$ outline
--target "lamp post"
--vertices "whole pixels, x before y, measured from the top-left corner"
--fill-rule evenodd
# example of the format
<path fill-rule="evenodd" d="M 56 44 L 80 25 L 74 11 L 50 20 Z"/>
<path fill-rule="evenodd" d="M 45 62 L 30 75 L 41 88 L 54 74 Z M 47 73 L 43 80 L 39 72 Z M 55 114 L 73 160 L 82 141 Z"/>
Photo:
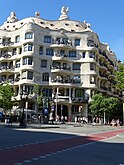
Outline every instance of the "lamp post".
<path fill-rule="evenodd" d="M 22 92 L 24 93 L 20 94 L 20 98 L 21 98 L 23 104 L 23 108 L 22 115 L 21 117 L 19 126 L 26 127 L 25 116 L 24 112 L 25 106 L 26 100 L 27 102 L 28 94 L 26 92 Z"/>
<path fill-rule="evenodd" d="M 55 116 L 55 120 L 57 123 L 57 114 L 58 108 L 57 110 L 58 102 L 58 96 L 59 92 L 57 91 L 59 91 L 58 87 L 55 95 L 56 101 Z"/>

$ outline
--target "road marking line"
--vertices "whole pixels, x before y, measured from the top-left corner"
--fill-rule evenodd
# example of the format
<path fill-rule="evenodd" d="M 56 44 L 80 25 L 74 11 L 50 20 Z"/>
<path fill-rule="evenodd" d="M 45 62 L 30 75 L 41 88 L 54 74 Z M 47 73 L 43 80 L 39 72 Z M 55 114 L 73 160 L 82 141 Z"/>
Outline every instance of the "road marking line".
<path fill-rule="evenodd" d="M 23 163 L 29 163 L 33 161 L 30 160 L 24 160 Z"/>
<path fill-rule="evenodd" d="M 38 158 L 40 157 L 35 157 L 37 158 L 33 158 L 30 160 L 35 160 L 35 161 L 40 159 Z"/>

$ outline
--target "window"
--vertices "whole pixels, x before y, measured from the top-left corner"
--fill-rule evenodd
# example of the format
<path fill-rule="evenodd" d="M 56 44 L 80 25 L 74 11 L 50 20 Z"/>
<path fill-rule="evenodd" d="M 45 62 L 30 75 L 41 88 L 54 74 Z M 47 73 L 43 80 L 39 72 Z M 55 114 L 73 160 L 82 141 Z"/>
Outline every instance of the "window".
<path fill-rule="evenodd" d="M 23 71 L 25 72 L 22 72 L 22 79 L 26 79 L 27 75 L 26 77 L 27 74 L 27 71 Z"/>
<path fill-rule="evenodd" d="M 16 53 L 16 49 L 15 47 L 12 51 L 12 55 L 16 55 L 17 51 Z"/>
<path fill-rule="evenodd" d="M 85 58 L 85 54 L 87 53 L 83 52 L 82 54 L 82 58 Z"/>
<path fill-rule="evenodd" d="M 69 51 L 69 57 L 76 57 L 76 51 Z"/>
<path fill-rule="evenodd" d="M 52 95 L 52 89 L 48 88 L 44 88 L 43 91 L 44 96 L 49 97 L 53 96 Z"/>
<path fill-rule="evenodd" d="M 95 46 L 95 42 L 93 40 L 89 39 L 87 41 L 87 46 L 90 47 L 94 47 Z"/>
<path fill-rule="evenodd" d="M 46 51 L 46 55 L 53 56 L 54 54 L 54 53 L 53 49 L 49 48 L 47 48 Z"/>
<path fill-rule="evenodd" d="M 39 54 L 42 55 L 43 55 L 43 46 L 40 46 L 39 49 Z"/>
<path fill-rule="evenodd" d="M 41 66 L 42 68 L 46 68 L 47 66 L 47 60 L 41 60 Z"/>
<path fill-rule="evenodd" d="M 51 36 L 44 36 L 44 43 L 51 43 Z"/>
<path fill-rule="evenodd" d="M 26 57 L 24 58 L 23 59 L 23 65 L 32 65 L 32 62 L 33 58 L 31 57 Z"/>
<path fill-rule="evenodd" d="M 25 45 L 24 46 L 24 52 L 28 51 L 32 51 L 33 49 L 33 44 L 27 44 Z"/>
<path fill-rule="evenodd" d="M 73 63 L 73 70 L 80 70 L 80 64 L 78 63 Z"/>
<path fill-rule="evenodd" d="M 28 71 L 24 71 L 22 74 L 22 79 L 28 79 L 32 80 L 33 78 L 33 72 Z"/>
<path fill-rule="evenodd" d="M 65 50 L 60 50 L 60 54 L 61 56 L 65 55 Z"/>
<path fill-rule="evenodd" d="M 75 92 L 75 97 L 84 97 L 85 93 L 84 89 L 76 89 Z"/>
<path fill-rule="evenodd" d="M 95 77 L 91 75 L 90 78 L 90 84 L 96 84 L 96 78 Z"/>
<path fill-rule="evenodd" d="M 33 78 L 33 72 L 29 71 L 28 70 L 27 79 L 28 79 L 32 80 Z"/>
<path fill-rule="evenodd" d="M 95 53 L 94 52 L 90 52 L 89 55 L 90 58 L 95 58 Z"/>
<path fill-rule="evenodd" d="M 28 32 L 26 33 L 25 34 L 25 39 L 32 39 L 33 37 L 33 33 L 32 32 Z"/>
<path fill-rule="evenodd" d="M 16 43 L 20 42 L 20 36 L 19 35 L 15 37 L 15 41 Z"/>
<path fill-rule="evenodd" d="M 90 70 L 96 70 L 96 65 L 94 63 L 90 63 Z"/>
<path fill-rule="evenodd" d="M 43 73 L 42 77 L 42 81 L 49 81 L 49 73 Z"/>
<path fill-rule="evenodd" d="M 20 60 L 18 61 L 16 61 L 16 68 L 19 68 L 20 66 Z"/>
<path fill-rule="evenodd" d="M 6 81 L 6 75 L 1 75 L 1 81 Z"/>
<path fill-rule="evenodd" d="M 21 87 L 21 91 L 25 90 L 24 91 L 29 94 L 33 94 L 33 88 L 35 87 L 32 86 L 26 85 L 23 87 Z M 26 89 L 23 89 L 24 88 Z"/>
<path fill-rule="evenodd" d="M 80 46 L 80 39 L 75 39 L 75 46 Z"/>
<path fill-rule="evenodd" d="M 23 53 L 22 52 L 22 48 L 19 48 L 19 54 Z"/>
<path fill-rule="evenodd" d="M 80 76 L 74 76 L 73 79 L 73 83 L 77 84 L 76 83 L 78 84 L 81 83 L 81 79 Z"/>

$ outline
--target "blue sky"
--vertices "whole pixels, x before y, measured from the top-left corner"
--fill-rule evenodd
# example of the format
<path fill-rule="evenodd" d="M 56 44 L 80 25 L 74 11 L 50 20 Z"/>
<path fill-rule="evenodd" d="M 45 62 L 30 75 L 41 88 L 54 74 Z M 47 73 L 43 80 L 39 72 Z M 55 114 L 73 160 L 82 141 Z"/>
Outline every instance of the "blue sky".
<path fill-rule="evenodd" d="M 51 20 L 55 20 L 59 18 L 61 9 L 62 6 L 66 6 L 69 7 L 69 12 L 68 14 L 71 20 L 77 20 L 82 22 L 85 20 L 89 23 L 91 24 L 91 29 L 98 34 L 99 37 L 101 42 L 103 42 L 108 43 L 110 47 L 115 53 L 118 59 L 119 59 L 124 62 L 124 0 L 87 0 L 89 1 L 83 0 L 0 0 L 0 25 L 2 25 L 6 20 L 9 15 L 12 11 L 16 12 L 16 15 L 19 20 L 27 17 L 34 16 L 36 11 L 39 11 L 40 13 L 41 18 Z"/>

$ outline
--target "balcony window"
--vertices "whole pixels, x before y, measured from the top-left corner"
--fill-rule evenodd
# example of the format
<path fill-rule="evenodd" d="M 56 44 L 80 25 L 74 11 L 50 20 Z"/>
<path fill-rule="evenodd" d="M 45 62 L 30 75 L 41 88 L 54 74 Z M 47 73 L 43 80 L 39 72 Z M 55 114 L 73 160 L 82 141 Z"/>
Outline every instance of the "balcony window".
<path fill-rule="evenodd" d="M 27 91 L 29 94 L 33 94 L 33 88 L 35 87 L 31 86 L 27 86 Z"/>
<path fill-rule="evenodd" d="M 80 64 L 78 63 L 73 63 L 73 70 L 80 70 Z"/>
<path fill-rule="evenodd" d="M 76 51 L 69 51 L 69 57 L 76 57 Z"/>
<path fill-rule="evenodd" d="M 47 60 L 41 60 L 41 67 L 43 68 L 47 68 Z"/>
<path fill-rule="evenodd" d="M 32 80 L 33 78 L 33 72 L 29 71 L 24 71 L 22 74 L 22 79 L 28 79 Z"/>
<path fill-rule="evenodd" d="M 85 58 L 86 53 L 84 51 L 82 54 L 82 58 Z"/>
<path fill-rule="evenodd" d="M 96 71 L 96 65 L 94 63 L 90 63 L 90 70 L 92 70 Z"/>
<path fill-rule="evenodd" d="M 27 58 L 23 58 L 23 65 L 32 65 L 33 58 L 29 57 L 25 57 Z"/>
<path fill-rule="evenodd" d="M 12 51 L 12 55 L 16 55 L 17 53 L 17 51 L 15 47 Z"/>
<path fill-rule="evenodd" d="M 65 50 L 60 50 L 60 55 L 63 56 L 64 56 L 65 52 Z"/>
<path fill-rule="evenodd" d="M 42 77 L 42 81 L 49 81 L 49 73 L 43 73 Z"/>
<path fill-rule="evenodd" d="M 54 54 L 54 50 L 50 48 L 47 48 L 46 51 L 46 55 L 53 56 Z"/>
<path fill-rule="evenodd" d="M 20 66 L 20 60 L 18 61 L 16 61 L 16 68 L 19 68 Z"/>
<path fill-rule="evenodd" d="M 84 97 L 85 93 L 84 89 L 76 89 L 75 92 L 75 97 L 78 97 L 76 98 L 80 97 Z"/>
<path fill-rule="evenodd" d="M 3 69 L 7 68 L 7 62 L 3 62 L 2 61 L 1 66 Z"/>
<path fill-rule="evenodd" d="M 93 40 L 89 39 L 87 41 L 87 46 L 90 47 L 94 47 L 95 46 L 95 42 Z"/>
<path fill-rule="evenodd" d="M 33 37 L 33 33 L 32 32 L 28 32 L 26 33 L 25 34 L 25 39 L 32 39 Z"/>
<path fill-rule="evenodd" d="M 80 39 L 75 39 L 75 46 L 80 46 Z"/>
<path fill-rule="evenodd" d="M 40 46 L 39 49 L 39 54 L 42 55 L 43 55 L 43 46 Z"/>
<path fill-rule="evenodd" d="M 6 81 L 6 75 L 1 75 L 1 81 Z"/>
<path fill-rule="evenodd" d="M 26 79 L 27 75 L 27 71 L 23 71 L 25 72 L 22 72 L 22 79 Z"/>
<path fill-rule="evenodd" d="M 19 48 L 19 54 L 23 53 L 22 52 L 22 48 Z"/>
<path fill-rule="evenodd" d="M 96 84 L 96 78 L 94 76 L 90 76 L 90 84 Z"/>
<path fill-rule="evenodd" d="M 51 36 L 44 36 L 44 43 L 51 43 Z"/>
<path fill-rule="evenodd" d="M 19 35 L 15 37 L 15 43 L 21 42 L 20 41 L 20 36 Z"/>
<path fill-rule="evenodd" d="M 27 44 L 25 45 L 24 46 L 24 52 L 28 51 L 32 51 L 33 49 L 33 44 Z"/>
<path fill-rule="evenodd" d="M 52 95 L 52 89 L 48 88 L 44 88 L 43 91 L 44 96 L 49 97 L 53 96 Z"/>
<path fill-rule="evenodd" d="M 33 72 L 29 71 L 27 73 L 27 79 L 28 79 L 32 80 L 33 78 Z"/>
<path fill-rule="evenodd" d="M 89 58 L 95 58 L 95 53 L 94 52 L 90 52 L 89 54 Z"/>

